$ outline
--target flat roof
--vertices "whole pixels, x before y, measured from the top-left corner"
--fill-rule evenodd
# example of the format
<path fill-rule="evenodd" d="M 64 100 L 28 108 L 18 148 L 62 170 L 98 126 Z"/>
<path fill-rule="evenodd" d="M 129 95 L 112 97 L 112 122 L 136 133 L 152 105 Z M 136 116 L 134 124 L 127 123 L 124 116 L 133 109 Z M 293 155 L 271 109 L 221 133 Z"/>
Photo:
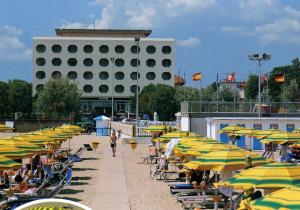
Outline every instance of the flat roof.
<path fill-rule="evenodd" d="M 151 34 L 152 30 L 140 30 L 120 29 L 62 29 L 56 28 L 55 31 L 57 36 L 70 37 L 129 37 L 127 38 L 132 37 L 130 38 L 137 37 L 142 38 L 147 37 Z"/>
<path fill-rule="evenodd" d="M 288 120 L 286 121 L 293 120 L 300 120 L 300 118 L 298 117 L 260 117 L 262 118 L 256 117 L 205 117 L 206 121 L 219 120 Z"/>
<path fill-rule="evenodd" d="M 134 41 L 132 37 L 131 38 L 117 37 L 59 37 L 53 36 L 55 37 L 33 37 L 33 40 L 67 40 L 82 41 L 91 40 L 91 41 L 95 40 L 110 41 Z M 141 41 L 162 41 L 171 42 L 175 42 L 175 39 L 173 38 L 141 38 Z"/>

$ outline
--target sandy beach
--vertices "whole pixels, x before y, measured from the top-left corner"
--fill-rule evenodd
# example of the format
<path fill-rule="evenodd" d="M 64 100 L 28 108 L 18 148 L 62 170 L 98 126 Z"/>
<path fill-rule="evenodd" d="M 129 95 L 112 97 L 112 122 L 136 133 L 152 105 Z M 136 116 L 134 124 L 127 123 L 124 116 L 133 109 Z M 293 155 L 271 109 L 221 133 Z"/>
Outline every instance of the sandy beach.
<path fill-rule="evenodd" d="M 87 151 L 83 153 L 83 162 L 75 163 L 73 167 L 74 173 L 71 185 L 63 190 L 58 197 L 74 200 L 84 204 L 94 209 L 114 209 L 114 205 L 109 202 L 120 202 L 124 204 L 118 209 L 145 210 L 153 210 L 180 209 L 180 205 L 176 203 L 175 199 L 170 196 L 169 189 L 166 182 L 149 179 L 149 165 L 142 164 L 142 157 L 145 157 L 147 152 L 147 144 L 138 144 L 136 149 L 133 152 L 129 144 L 123 144 L 119 140 L 117 148 L 117 154 L 115 158 L 111 157 L 111 151 L 108 137 L 98 137 L 94 135 L 82 135 L 73 138 L 71 141 L 71 148 L 75 151 L 85 143 L 90 143 L 94 141 L 101 142 L 96 152 L 92 151 Z M 123 167 L 121 166 L 115 169 L 103 171 L 103 167 L 107 163 L 110 165 L 116 164 L 118 165 L 123 163 Z M 107 186 L 112 189 L 107 192 L 97 192 Z M 120 186 L 124 185 L 120 179 L 124 179 L 125 183 L 125 189 L 120 192 Z M 113 186 L 117 180 L 118 183 L 116 187 Z M 67 142 L 62 146 L 67 147 Z M 117 173 L 117 178 L 112 174 Z M 114 188 L 117 192 L 111 192 Z M 102 179 L 105 175 L 107 179 Z"/>

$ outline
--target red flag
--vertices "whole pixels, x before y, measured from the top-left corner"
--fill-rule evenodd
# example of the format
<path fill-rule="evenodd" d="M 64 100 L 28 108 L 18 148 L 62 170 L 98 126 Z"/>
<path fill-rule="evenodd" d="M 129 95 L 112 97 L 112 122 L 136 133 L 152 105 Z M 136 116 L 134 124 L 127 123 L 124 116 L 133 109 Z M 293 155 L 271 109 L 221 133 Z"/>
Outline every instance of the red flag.
<path fill-rule="evenodd" d="M 269 81 L 268 80 L 268 74 L 264 74 L 266 75 L 261 75 L 261 77 L 260 78 L 262 83 Z"/>
<path fill-rule="evenodd" d="M 236 81 L 235 80 L 235 73 L 231 73 L 227 78 L 227 81 L 232 82 Z"/>

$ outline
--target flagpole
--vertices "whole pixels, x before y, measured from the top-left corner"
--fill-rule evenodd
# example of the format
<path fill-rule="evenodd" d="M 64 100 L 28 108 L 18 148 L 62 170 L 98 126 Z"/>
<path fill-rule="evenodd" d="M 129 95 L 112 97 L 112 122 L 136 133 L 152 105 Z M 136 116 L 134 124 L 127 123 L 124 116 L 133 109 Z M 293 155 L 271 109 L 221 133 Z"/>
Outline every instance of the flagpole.
<path fill-rule="evenodd" d="M 184 101 L 186 101 L 186 91 L 184 91 Z M 184 81 L 186 81 L 185 78 L 185 71 L 184 69 L 183 74 Z"/>
<path fill-rule="evenodd" d="M 217 111 L 218 113 L 219 101 L 219 81 L 218 76 L 219 76 L 217 72 Z"/>
<path fill-rule="evenodd" d="M 200 82 L 201 90 L 202 92 L 202 72 L 200 72 L 201 77 Z"/>

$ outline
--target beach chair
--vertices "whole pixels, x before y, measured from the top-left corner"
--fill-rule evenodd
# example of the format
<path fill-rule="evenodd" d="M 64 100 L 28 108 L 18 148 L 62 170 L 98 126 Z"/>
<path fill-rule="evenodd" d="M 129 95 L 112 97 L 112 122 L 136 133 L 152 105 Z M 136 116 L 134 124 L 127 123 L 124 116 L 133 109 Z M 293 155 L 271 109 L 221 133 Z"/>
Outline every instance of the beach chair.
<path fill-rule="evenodd" d="M 271 151 L 264 151 L 262 155 L 263 157 L 267 159 L 272 158 L 273 152 Z"/>

